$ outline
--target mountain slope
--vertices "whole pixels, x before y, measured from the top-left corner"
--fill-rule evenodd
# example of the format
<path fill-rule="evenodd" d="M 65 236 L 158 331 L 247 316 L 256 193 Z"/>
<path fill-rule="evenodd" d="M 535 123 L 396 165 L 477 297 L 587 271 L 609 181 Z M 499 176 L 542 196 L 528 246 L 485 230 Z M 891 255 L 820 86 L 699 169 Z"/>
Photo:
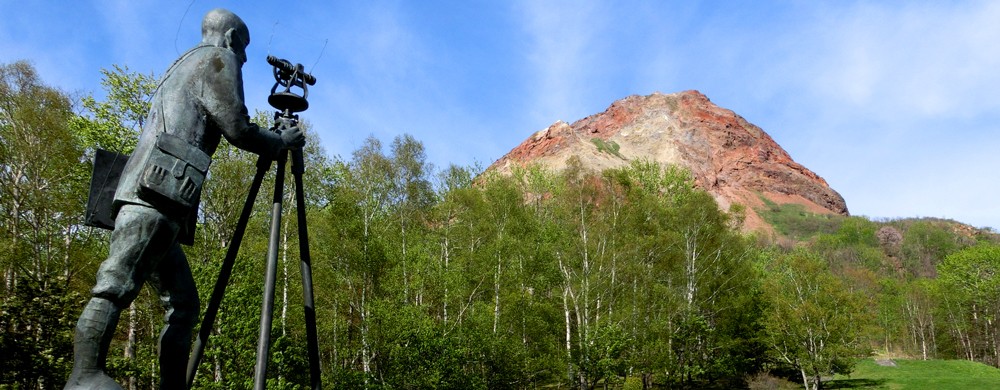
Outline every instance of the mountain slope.
<path fill-rule="evenodd" d="M 795 161 L 764 131 L 733 112 L 715 105 L 704 95 L 695 90 L 670 94 L 655 93 L 647 96 L 631 96 L 614 103 L 604 112 L 586 117 L 571 124 L 560 121 L 534 134 L 487 168 L 507 173 L 514 167 L 536 163 L 553 170 L 562 170 L 571 156 L 578 156 L 585 169 L 600 170 L 627 165 L 629 161 L 642 159 L 685 167 L 691 171 L 697 185 L 712 194 L 723 209 L 737 203 L 747 206 L 746 230 L 768 229 L 767 225 L 752 209 L 765 207 L 761 197 L 778 204 L 799 204 L 812 213 L 849 215 L 845 200 L 819 176 Z"/>

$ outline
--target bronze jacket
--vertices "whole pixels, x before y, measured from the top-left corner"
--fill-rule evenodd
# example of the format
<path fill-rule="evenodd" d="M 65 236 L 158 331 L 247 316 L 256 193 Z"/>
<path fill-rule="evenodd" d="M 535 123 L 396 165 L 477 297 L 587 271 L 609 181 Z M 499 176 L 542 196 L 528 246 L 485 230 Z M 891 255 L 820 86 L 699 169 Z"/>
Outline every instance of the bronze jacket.
<path fill-rule="evenodd" d="M 185 226 L 180 234 L 181 242 L 193 240 L 194 218 L 200 198 L 200 188 L 210 160 L 223 136 L 236 147 L 258 154 L 269 155 L 281 145 L 279 136 L 250 122 L 245 104 L 242 80 L 242 63 L 230 49 L 200 44 L 182 55 L 166 72 L 151 101 L 151 107 L 135 150 L 125 166 L 115 194 L 114 214 L 125 204 L 136 204 L 155 208 Z M 149 182 L 154 170 L 187 182 L 185 189 L 195 191 L 190 202 L 180 204 L 160 201 L 149 196 Z M 164 152 L 163 143 L 169 138 L 175 145 L 182 145 L 186 153 Z M 176 155 L 180 160 L 164 164 L 163 156 Z M 156 160 L 162 168 L 153 170 Z"/>

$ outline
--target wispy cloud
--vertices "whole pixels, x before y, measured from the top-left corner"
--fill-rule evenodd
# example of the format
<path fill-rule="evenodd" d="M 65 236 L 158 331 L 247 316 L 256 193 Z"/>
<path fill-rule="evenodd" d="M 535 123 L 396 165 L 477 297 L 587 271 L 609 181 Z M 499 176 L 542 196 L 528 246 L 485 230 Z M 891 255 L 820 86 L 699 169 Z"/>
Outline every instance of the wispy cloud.
<path fill-rule="evenodd" d="M 323 82 L 322 93 L 313 96 L 313 108 L 307 114 L 313 117 L 318 129 L 328 132 L 322 136 L 330 153 L 346 157 L 363 142 L 368 135 L 375 135 L 388 145 L 393 138 L 406 132 L 425 142 L 429 157 L 439 166 L 451 161 L 461 162 L 472 160 L 480 146 L 459 146 L 463 143 L 476 144 L 481 138 L 455 135 L 478 124 L 468 113 L 469 102 L 460 101 L 454 90 L 458 81 L 443 71 L 440 58 L 450 54 L 436 49 L 426 22 L 420 19 L 419 10 L 402 3 L 388 2 L 344 10 L 337 21 L 339 25 L 321 30 L 333 38 L 325 56 L 316 70 Z"/>
<path fill-rule="evenodd" d="M 331 108 L 337 111 L 349 112 L 356 128 L 349 143 L 351 147 L 359 147 L 364 139 L 371 133 L 383 139 L 390 138 L 397 132 L 412 131 L 405 121 L 413 120 L 415 103 L 420 100 L 418 91 L 427 91 L 432 81 L 423 73 L 429 56 L 413 27 L 409 25 L 405 11 L 394 4 L 381 4 L 356 11 L 352 15 L 352 19 L 340 30 L 340 34 L 352 37 L 339 40 L 334 52 L 351 53 L 341 58 L 344 63 L 343 74 L 330 73 L 333 79 L 328 81 L 336 85 L 330 100 Z M 339 151 L 344 155 L 348 155 L 350 149 Z"/>
<path fill-rule="evenodd" d="M 528 36 L 527 61 L 530 71 L 529 78 L 534 86 L 530 89 L 534 103 L 533 115 L 544 123 L 559 119 L 571 121 L 582 115 L 590 114 L 581 112 L 587 94 L 588 85 L 605 66 L 597 40 L 607 26 L 606 11 L 594 2 L 562 1 L 552 2 L 524 1 L 519 3 L 517 9 L 522 19 L 522 27 Z"/>
<path fill-rule="evenodd" d="M 991 195 L 1000 191 L 1000 184 L 980 177 L 982 169 L 1000 167 L 1000 157 L 994 152 L 1000 145 L 995 135 L 1000 114 L 1000 51 L 992 49 L 1000 39 L 1000 5 L 992 2 L 972 2 L 959 4 L 929 3 L 874 4 L 862 3 L 835 9 L 819 7 L 806 20 L 811 24 L 798 35 L 783 38 L 787 46 L 801 49 L 772 60 L 786 79 L 766 83 L 786 102 L 795 101 L 793 107 L 809 114 L 806 118 L 790 112 L 778 113 L 774 118 L 786 117 L 795 132 L 786 137 L 806 165 L 824 175 L 843 194 L 854 212 L 874 216 L 947 216 L 980 225 L 999 226 L 1000 214 Z"/>
<path fill-rule="evenodd" d="M 911 114 L 917 117 L 962 117 L 1000 108 L 1000 102 L 992 98 L 1000 82 L 1000 51 L 994 49 L 1000 37 L 1000 4 L 993 2 L 977 2 L 957 6 L 940 3 L 905 3 L 899 8 L 873 4 L 862 4 L 829 14 L 818 20 L 818 28 L 825 30 L 820 42 L 827 50 L 811 61 L 816 77 L 807 80 L 817 95 L 857 107 L 874 107 L 872 114 Z"/>

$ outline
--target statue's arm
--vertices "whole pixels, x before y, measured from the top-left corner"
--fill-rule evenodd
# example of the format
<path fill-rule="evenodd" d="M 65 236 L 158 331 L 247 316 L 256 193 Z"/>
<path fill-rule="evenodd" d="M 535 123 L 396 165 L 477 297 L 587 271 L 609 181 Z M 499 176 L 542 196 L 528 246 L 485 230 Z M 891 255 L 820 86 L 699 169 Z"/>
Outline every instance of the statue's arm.
<path fill-rule="evenodd" d="M 224 136 L 230 143 L 239 148 L 259 155 L 272 156 L 283 147 L 284 143 L 278 134 L 261 128 L 256 124 L 250 121 L 244 98 L 241 67 L 235 56 L 227 50 L 220 50 L 210 54 L 209 63 L 205 73 L 206 77 L 203 98 L 206 113 L 219 128 Z"/>

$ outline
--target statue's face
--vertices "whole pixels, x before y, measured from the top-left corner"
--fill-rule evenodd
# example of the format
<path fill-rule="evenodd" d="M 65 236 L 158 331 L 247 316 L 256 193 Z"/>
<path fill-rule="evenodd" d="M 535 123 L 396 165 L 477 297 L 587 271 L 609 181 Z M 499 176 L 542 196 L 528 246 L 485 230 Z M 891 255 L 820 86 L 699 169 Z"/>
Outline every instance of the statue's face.
<path fill-rule="evenodd" d="M 234 52 L 241 61 L 242 64 L 247 62 L 246 48 L 249 44 L 250 40 L 249 36 L 245 32 L 241 32 L 242 29 L 236 29 L 231 35 L 230 49 Z"/>

